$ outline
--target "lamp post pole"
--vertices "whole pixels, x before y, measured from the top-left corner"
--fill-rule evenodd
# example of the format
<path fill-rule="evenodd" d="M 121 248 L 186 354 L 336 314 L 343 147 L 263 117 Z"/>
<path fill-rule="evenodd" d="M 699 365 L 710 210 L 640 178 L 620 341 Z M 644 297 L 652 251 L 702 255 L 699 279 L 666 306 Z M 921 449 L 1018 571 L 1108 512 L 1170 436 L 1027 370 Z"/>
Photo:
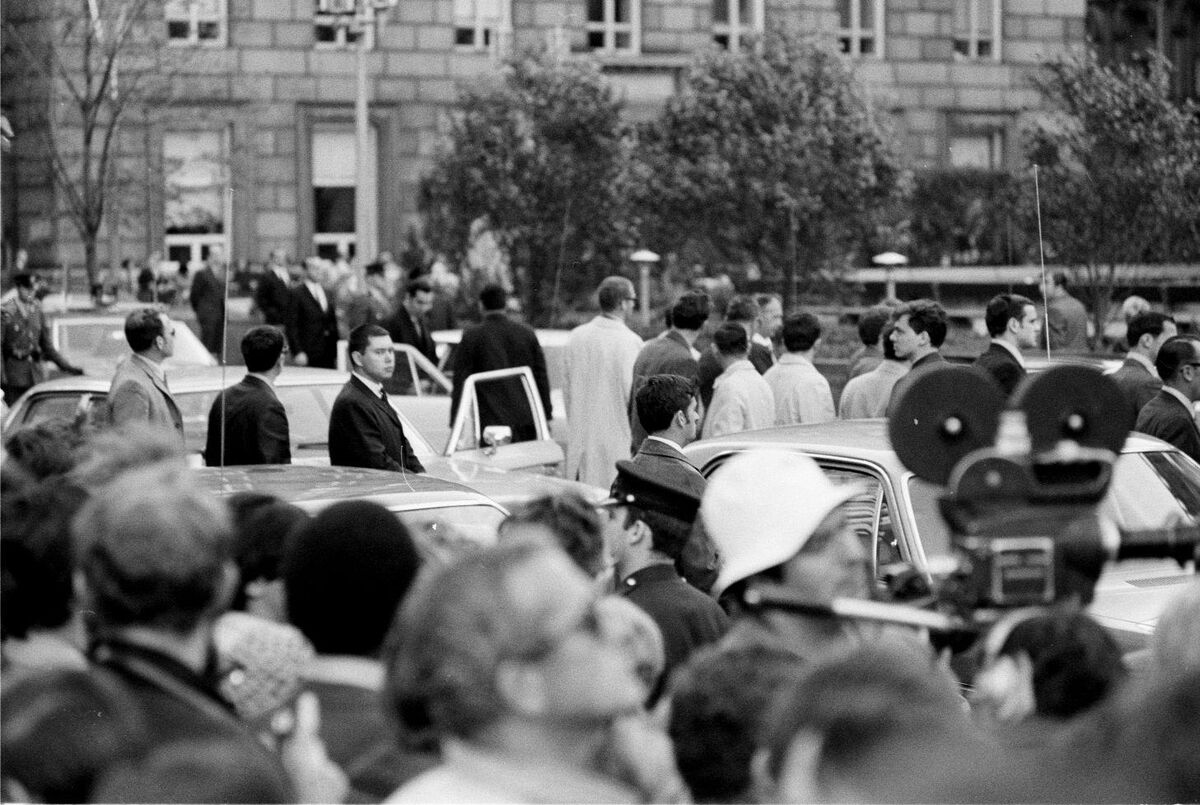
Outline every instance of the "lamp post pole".
<path fill-rule="evenodd" d="M 361 268 L 377 254 L 376 231 L 376 199 L 371 191 L 374 186 L 370 154 L 369 92 L 367 70 L 367 30 L 374 24 L 373 11 L 368 4 L 360 3 L 359 13 L 355 17 L 359 21 L 356 57 L 356 86 L 355 119 L 356 149 L 355 221 L 356 249 L 355 264 Z"/>
<path fill-rule="evenodd" d="M 642 326 L 648 328 L 650 321 L 650 276 L 652 267 L 660 261 L 659 255 L 648 249 L 640 249 L 632 254 L 630 258 L 639 269 L 638 303 Z"/>

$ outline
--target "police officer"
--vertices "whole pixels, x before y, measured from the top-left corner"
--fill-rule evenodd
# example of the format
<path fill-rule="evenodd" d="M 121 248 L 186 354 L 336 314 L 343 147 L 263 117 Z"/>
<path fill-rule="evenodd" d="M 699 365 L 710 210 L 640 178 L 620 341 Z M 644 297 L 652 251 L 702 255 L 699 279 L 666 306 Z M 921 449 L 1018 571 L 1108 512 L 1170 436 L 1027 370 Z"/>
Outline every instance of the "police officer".
<path fill-rule="evenodd" d="M 83 370 L 67 362 L 53 345 L 43 311 L 35 293 L 34 277 L 28 273 L 19 273 L 13 277 L 17 295 L 0 306 L 0 350 L 2 354 L 3 380 L 2 385 L 5 403 L 11 405 L 27 390 L 45 379 L 42 360 L 50 360 L 66 373 L 77 375 L 83 374 Z"/>

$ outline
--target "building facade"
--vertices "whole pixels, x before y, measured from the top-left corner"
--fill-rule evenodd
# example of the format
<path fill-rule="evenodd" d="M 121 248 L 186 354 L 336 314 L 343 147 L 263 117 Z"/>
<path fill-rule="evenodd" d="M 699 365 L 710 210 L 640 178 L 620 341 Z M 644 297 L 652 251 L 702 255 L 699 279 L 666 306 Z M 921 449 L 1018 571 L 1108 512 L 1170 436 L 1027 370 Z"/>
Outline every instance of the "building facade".
<path fill-rule="evenodd" d="M 363 34 L 342 25 L 347 0 L 167 0 L 149 3 L 127 50 L 117 61 L 118 84 L 147 65 L 158 85 L 153 103 L 129 110 L 113 143 L 120 190 L 110 194 L 98 246 L 100 264 L 161 258 L 183 262 L 199 260 L 216 244 L 236 261 L 260 261 L 276 247 L 298 257 L 355 249 L 355 105 L 358 37 L 365 37 L 372 179 L 368 194 L 375 199 L 379 248 L 395 252 L 402 247 L 405 227 L 415 223 L 418 181 L 433 157 L 460 84 L 490 79 L 499 55 L 516 47 L 548 46 L 566 58 L 597 59 L 635 118 L 650 116 L 673 93 L 695 52 L 706 47 L 740 48 L 749 36 L 782 26 L 823 39 L 846 54 L 884 112 L 890 114 L 911 167 L 1005 167 L 1017 163 L 1019 121 L 1039 108 L 1040 97 L 1027 81 L 1039 62 L 1085 44 L 1086 0 L 403 0 Z M 72 201 L 56 188 L 38 130 L 67 91 L 63 79 L 30 67 L 10 41 L 5 47 L 3 107 L 17 134 L 3 169 L 3 236 L 9 256 L 19 247 L 28 250 L 31 266 L 83 265 L 79 234 L 65 212 Z M 80 43 L 62 35 L 61 14 L 85 14 L 89 4 L 75 0 L 4 0 L 3 16 L 21 36 L 57 52 L 69 69 Z M 70 114 L 57 116 L 58 142 L 80 134 Z M 135 4 L 138 0 L 106 0 L 99 5 Z"/>

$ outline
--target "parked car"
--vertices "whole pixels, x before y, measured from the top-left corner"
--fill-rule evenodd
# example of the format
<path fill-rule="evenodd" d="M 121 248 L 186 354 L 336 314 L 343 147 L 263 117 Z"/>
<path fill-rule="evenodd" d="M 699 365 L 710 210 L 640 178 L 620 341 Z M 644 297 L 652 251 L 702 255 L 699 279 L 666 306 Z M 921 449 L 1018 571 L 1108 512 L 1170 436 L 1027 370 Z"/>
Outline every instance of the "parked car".
<path fill-rule="evenodd" d="M 696 442 L 684 450 L 707 477 L 731 456 L 748 450 L 768 448 L 798 451 L 810 456 L 837 482 L 862 484 L 864 492 L 852 500 L 850 512 L 856 528 L 873 549 L 870 553 L 873 572 L 889 562 L 904 561 L 926 574 L 939 557 L 951 556 L 950 534 L 937 505 L 944 488 L 918 478 L 903 466 L 891 446 L 885 419 L 850 420 L 749 431 Z M 1118 460 L 1107 496 L 1101 505 L 1122 531 L 1140 532 L 1183 524 L 1200 525 L 1200 465 L 1169 444 L 1140 434 L 1130 435 Z M 1091 613 L 1111 630 L 1126 649 L 1142 648 L 1169 596 L 1197 576 L 1170 560 L 1138 560 L 1108 565 L 1098 585 Z"/>
<path fill-rule="evenodd" d="M 490 378 L 470 377 L 451 437 L 438 449 L 429 443 L 417 422 L 448 417 L 448 400 L 443 397 L 392 395 L 389 401 L 398 412 L 413 448 L 431 475 L 468 486 L 507 506 L 549 490 L 573 489 L 596 501 L 606 496 L 606 490 L 555 477 L 563 460 L 562 447 L 549 437 L 549 430 L 528 369 L 502 370 L 500 377 L 520 376 L 535 415 L 539 439 L 506 444 L 502 433 L 495 436 L 479 429 L 475 400 L 477 386 Z M 336 370 L 288 367 L 277 378 L 275 390 L 287 410 L 294 462 L 301 464 L 328 464 L 328 422 L 332 404 L 349 376 Z M 100 425 L 110 381 L 98 377 L 63 377 L 35 386 L 15 403 L 4 422 L 5 430 L 52 417 L 79 418 Z M 197 465 L 206 442 L 208 413 L 218 391 L 241 380 L 243 368 L 185 367 L 170 372 L 169 382 L 184 419 L 185 442 Z"/>
<path fill-rule="evenodd" d="M 59 351 L 73 363 L 83 369 L 86 375 L 99 378 L 111 378 L 117 365 L 130 351 L 124 332 L 125 314 L 67 313 L 47 315 L 52 342 Z M 208 351 L 187 323 L 175 320 L 174 354 L 164 362 L 165 369 L 169 370 L 185 366 L 217 366 L 217 360 Z"/>

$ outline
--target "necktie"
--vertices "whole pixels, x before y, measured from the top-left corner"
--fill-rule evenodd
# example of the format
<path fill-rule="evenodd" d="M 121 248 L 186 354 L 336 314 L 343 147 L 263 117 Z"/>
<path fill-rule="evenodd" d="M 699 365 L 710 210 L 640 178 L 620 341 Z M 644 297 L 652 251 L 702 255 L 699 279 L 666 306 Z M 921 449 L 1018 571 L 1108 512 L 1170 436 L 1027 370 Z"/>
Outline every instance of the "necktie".
<path fill-rule="evenodd" d="M 386 390 L 381 390 L 380 395 L 381 399 L 384 404 L 389 404 L 390 406 L 388 395 Z"/>

